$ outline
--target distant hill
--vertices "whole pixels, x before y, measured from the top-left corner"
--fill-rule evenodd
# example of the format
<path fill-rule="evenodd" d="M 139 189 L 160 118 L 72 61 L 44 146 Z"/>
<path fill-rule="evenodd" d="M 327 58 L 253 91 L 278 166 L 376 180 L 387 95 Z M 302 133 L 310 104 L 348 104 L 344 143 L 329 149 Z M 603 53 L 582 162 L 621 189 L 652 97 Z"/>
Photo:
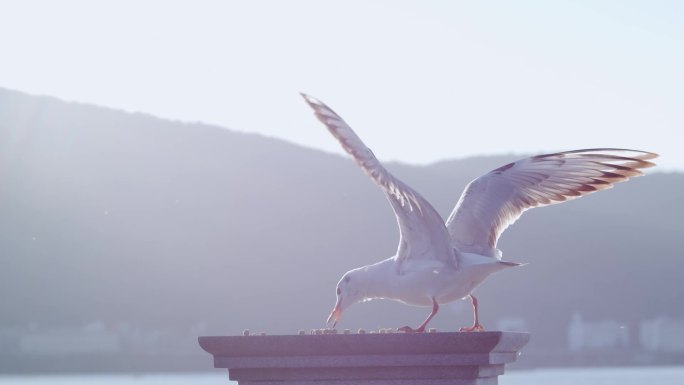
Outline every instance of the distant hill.
<path fill-rule="evenodd" d="M 300 329 L 321 328 L 335 300 L 335 284 L 344 271 L 394 254 L 398 238 L 395 219 L 383 195 L 349 159 L 270 138 L 197 123 L 176 122 L 0 89 L 0 329 L 41 329 L 78 327 L 98 321 L 111 330 L 131 329 L 171 331 L 186 342 L 186 349 L 196 349 L 196 334 L 236 334 L 247 328 L 272 333 L 293 333 Z M 658 315 L 684 318 L 681 276 L 684 266 L 682 232 L 684 174 L 654 172 L 607 191 L 561 205 L 528 212 L 505 233 L 500 244 L 505 258 L 530 264 L 495 275 L 478 288 L 483 323 L 493 329 L 501 318 L 522 318 L 534 336 L 529 350 L 565 348 L 567 323 L 576 311 L 589 320 L 614 319 L 635 330 L 639 321 Z M 421 167 L 392 163 L 387 167 L 422 192 L 446 218 L 468 180 L 518 157 L 502 156 L 452 160 Z M 351 307 L 342 320 L 341 328 L 395 327 L 420 323 L 428 310 L 389 302 L 377 301 Z M 432 325 L 441 330 L 453 330 L 472 322 L 468 303 L 445 306 Z"/>

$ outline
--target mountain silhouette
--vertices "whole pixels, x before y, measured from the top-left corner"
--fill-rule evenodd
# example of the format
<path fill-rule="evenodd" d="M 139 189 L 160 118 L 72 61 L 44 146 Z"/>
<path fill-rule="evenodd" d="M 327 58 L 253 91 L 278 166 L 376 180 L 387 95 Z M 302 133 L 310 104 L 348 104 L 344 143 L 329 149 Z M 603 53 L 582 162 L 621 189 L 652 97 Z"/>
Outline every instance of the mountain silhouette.
<path fill-rule="evenodd" d="M 399 239 L 396 220 L 384 196 L 348 157 L 318 151 L 275 139 L 198 123 L 185 123 L 0 89 L 0 299 L 0 327 L 66 328 L 101 321 L 108 329 L 130 324 L 145 330 L 171 330 L 187 341 L 187 349 L 195 349 L 196 324 L 202 334 L 239 334 L 245 328 L 276 334 L 322 327 L 335 299 L 335 284 L 345 271 L 393 255 Z M 499 244 L 506 259 L 529 264 L 491 276 L 477 291 L 483 325 L 493 330 L 501 318 L 522 318 L 533 337 L 529 350 L 566 347 L 566 324 L 576 312 L 588 320 L 615 319 L 635 330 L 639 321 L 661 315 L 684 318 L 684 299 L 681 295 L 683 198 L 684 174 L 653 171 L 646 176 L 578 200 L 528 212 L 505 232 Z M 423 194 L 446 219 L 466 184 L 475 177 L 522 156 L 503 155 L 450 160 L 423 166 L 387 163 L 393 173 Z M 341 320 L 340 328 L 398 327 L 418 324 L 430 310 L 386 301 L 374 301 L 350 308 Z M 468 301 L 443 307 L 430 326 L 453 331 L 472 322 Z"/>

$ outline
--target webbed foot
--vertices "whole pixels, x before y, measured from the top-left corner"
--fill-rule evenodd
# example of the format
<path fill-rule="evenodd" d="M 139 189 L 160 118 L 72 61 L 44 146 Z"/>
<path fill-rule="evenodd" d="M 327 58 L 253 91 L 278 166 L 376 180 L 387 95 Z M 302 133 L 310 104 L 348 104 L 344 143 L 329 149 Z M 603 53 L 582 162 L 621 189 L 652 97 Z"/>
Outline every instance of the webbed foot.
<path fill-rule="evenodd" d="M 470 327 L 463 327 L 458 330 L 461 332 L 480 332 L 485 330 L 484 327 L 480 324 L 478 323 Z"/>

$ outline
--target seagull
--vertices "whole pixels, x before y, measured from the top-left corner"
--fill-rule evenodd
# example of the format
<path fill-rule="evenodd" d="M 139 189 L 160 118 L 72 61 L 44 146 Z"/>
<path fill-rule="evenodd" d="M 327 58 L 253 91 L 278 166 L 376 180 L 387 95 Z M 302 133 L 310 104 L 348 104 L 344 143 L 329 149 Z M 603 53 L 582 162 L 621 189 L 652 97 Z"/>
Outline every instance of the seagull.
<path fill-rule="evenodd" d="M 395 255 L 379 262 L 350 270 L 343 275 L 336 287 L 336 304 L 326 322 L 335 328 L 345 309 L 356 303 L 377 299 L 390 299 L 410 305 L 432 307 L 432 311 L 418 327 L 405 326 L 397 329 L 404 332 L 424 332 L 427 325 L 437 313 L 440 305 L 470 297 L 474 319 L 473 326 L 460 328 L 462 332 L 484 331 L 478 316 L 478 301 L 472 293 L 490 274 L 524 264 L 502 260 L 502 252 L 496 247 L 500 235 L 528 209 L 560 203 L 599 191 L 611 188 L 615 184 L 644 174 L 639 169 L 655 166 L 649 160 L 658 157 L 655 153 L 635 150 L 608 148 L 585 149 L 534 156 L 509 163 L 475 179 L 468 184 L 446 222 L 428 201 L 415 190 L 390 173 L 343 119 L 324 103 L 306 94 L 301 94 L 316 116 L 369 177 L 383 190 L 396 216 L 400 234 L 398 249 Z"/>

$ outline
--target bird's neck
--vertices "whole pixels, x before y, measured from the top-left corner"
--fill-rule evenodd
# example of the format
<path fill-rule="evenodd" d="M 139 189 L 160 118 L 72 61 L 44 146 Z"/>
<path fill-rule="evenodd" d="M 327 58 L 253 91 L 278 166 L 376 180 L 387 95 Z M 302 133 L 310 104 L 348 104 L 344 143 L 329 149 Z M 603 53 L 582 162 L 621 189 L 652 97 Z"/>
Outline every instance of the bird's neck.
<path fill-rule="evenodd" d="M 363 273 L 359 275 L 362 277 L 360 290 L 363 297 L 367 300 L 383 298 L 394 298 L 394 291 L 391 285 L 394 281 L 391 277 L 396 274 L 396 268 L 394 258 L 390 258 L 371 265 L 364 266 L 358 269 Z"/>

